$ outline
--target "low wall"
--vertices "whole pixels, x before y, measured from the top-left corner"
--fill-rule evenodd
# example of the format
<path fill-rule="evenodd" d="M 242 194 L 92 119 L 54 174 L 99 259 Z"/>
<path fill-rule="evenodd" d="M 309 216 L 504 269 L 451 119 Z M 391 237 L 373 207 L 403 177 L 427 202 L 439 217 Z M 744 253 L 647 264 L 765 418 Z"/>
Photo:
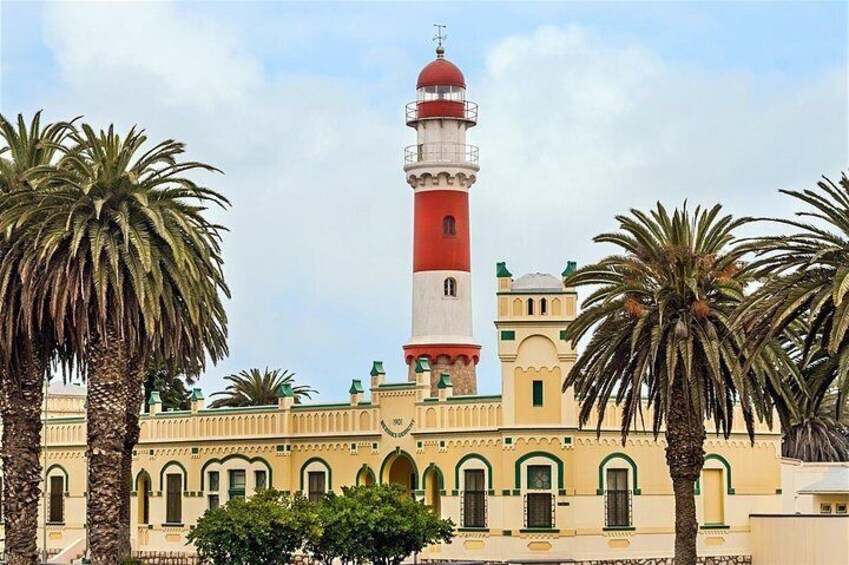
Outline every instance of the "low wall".
<path fill-rule="evenodd" d="M 455 561 L 421 561 L 430 565 L 473 565 L 477 564 L 496 565 L 521 565 L 525 564 L 544 565 L 675 565 L 673 558 L 642 558 L 638 559 L 619 559 L 583 561 L 550 559 L 546 560 L 513 560 L 498 562 L 469 561 L 465 562 Z M 753 565 L 752 556 L 712 556 L 699 558 L 698 565 Z"/>
<path fill-rule="evenodd" d="M 849 554 L 849 515 L 800 514 L 790 515 L 754 514 L 750 516 L 751 531 L 750 541 L 754 565 L 785 565 L 791 563 L 810 565 L 846 565 Z"/>
<path fill-rule="evenodd" d="M 132 554 L 147 565 L 200 565 L 200 561 L 195 554 L 179 552 L 143 551 L 137 551 Z"/>

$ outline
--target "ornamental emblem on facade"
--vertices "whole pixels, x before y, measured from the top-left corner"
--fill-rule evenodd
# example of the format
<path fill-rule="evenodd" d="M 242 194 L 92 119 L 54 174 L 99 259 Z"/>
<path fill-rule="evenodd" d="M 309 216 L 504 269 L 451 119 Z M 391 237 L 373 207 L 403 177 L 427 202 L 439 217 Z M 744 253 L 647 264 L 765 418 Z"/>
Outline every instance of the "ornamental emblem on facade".
<path fill-rule="evenodd" d="M 403 418 L 395 418 L 391 420 L 392 429 L 388 423 L 384 420 L 381 420 L 380 424 L 385 433 L 394 438 L 400 438 L 406 436 L 412 429 L 414 425 L 414 420 L 411 419 L 409 423 L 406 427 L 401 428 L 403 425 Z"/>

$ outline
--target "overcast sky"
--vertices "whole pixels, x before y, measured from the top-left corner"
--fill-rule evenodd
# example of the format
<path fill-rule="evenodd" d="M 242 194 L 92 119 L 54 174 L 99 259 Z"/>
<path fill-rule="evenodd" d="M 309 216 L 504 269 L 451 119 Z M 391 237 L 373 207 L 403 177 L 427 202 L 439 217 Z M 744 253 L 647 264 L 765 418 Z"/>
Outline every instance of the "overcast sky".
<path fill-rule="evenodd" d="M 284 367 L 321 391 L 320 401 L 345 399 L 351 378 L 367 378 L 372 359 L 384 360 L 390 381 L 406 378 L 401 349 L 410 332 L 412 194 L 402 171 L 403 146 L 414 143 L 414 132 L 404 126 L 403 104 L 415 99 L 415 76 L 433 56 L 432 23 L 448 24 L 447 57 L 465 71 L 470 99 L 480 103 L 480 122 L 468 141 L 480 146 L 481 170 L 471 196 L 475 333 L 483 348 L 477 379 L 482 394 L 500 391 L 500 372 L 495 347 L 495 262 L 505 260 L 514 275 L 537 271 L 559 274 L 569 259 L 585 265 L 607 251 L 590 241 L 595 234 L 615 227 L 614 215 L 636 206 L 720 203 L 739 215 L 789 214 L 793 204 L 775 191 L 810 186 L 822 175 L 837 177 L 849 162 L 846 2 L 489 4 L 485 3 L 361 4 L 242 2 L 50 3 L 4 1 L 0 6 L 2 59 L 0 111 L 7 116 L 43 109 L 52 120 L 82 115 L 94 125 L 144 126 L 153 138 L 173 137 L 188 144 L 190 156 L 218 166 L 226 175 L 198 178 L 228 195 L 234 206 L 219 217 L 231 230 L 226 239 L 226 271 L 234 296 L 228 304 L 231 357 L 204 375 L 201 384 L 208 393 L 220 388 L 224 374 L 256 366 Z"/>

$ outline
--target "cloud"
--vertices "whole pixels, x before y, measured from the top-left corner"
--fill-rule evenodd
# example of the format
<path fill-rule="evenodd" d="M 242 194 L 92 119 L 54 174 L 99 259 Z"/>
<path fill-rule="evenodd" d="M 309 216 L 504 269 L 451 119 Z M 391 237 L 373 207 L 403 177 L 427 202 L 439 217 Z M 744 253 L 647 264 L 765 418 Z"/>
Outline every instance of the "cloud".
<path fill-rule="evenodd" d="M 414 139 L 400 119 L 404 101 L 381 98 L 389 78 L 395 81 L 405 54 L 390 52 L 386 78 L 367 82 L 343 75 L 308 73 L 266 67 L 263 53 L 248 48 L 250 30 L 215 13 L 167 3 L 54 3 L 45 7 L 45 41 L 52 50 L 62 82 L 32 98 L 56 116 L 83 114 L 94 123 L 143 124 L 154 138 L 172 136 L 188 143 L 192 156 L 222 167 L 225 177 L 204 179 L 225 192 L 235 205 L 220 217 L 232 230 L 226 241 L 227 274 L 235 295 L 229 304 L 232 358 L 201 382 L 212 391 L 227 371 L 267 365 L 289 368 L 324 393 L 323 399 L 344 398 L 349 379 L 365 376 L 372 359 L 385 359 L 393 379 L 404 379 L 400 347 L 409 334 L 412 192 L 403 180 L 400 150 Z M 515 274 L 534 269 L 558 273 L 569 259 L 590 262 L 605 251 L 589 243 L 594 234 L 614 227 L 613 216 L 631 206 L 648 207 L 655 201 L 725 203 L 734 213 L 786 213 L 788 203 L 776 196 L 777 187 L 809 185 L 822 173 L 835 174 L 847 164 L 847 97 L 845 69 L 806 78 L 702 69 L 695 63 L 670 62 L 636 42 L 620 42 L 580 26 L 542 27 L 530 34 L 502 38 L 488 49 L 483 70 L 467 75 L 470 97 L 481 104 L 481 122 L 469 139 L 481 146 L 481 173 L 472 191 L 475 332 L 484 345 L 479 388 L 486 393 L 498 390 L 500 374 L 495 347 L 494 263 L 505 259 Z M 364 61 L 371 58 L 367 38 L 361 38 Z M 410 83 L 419 69 L 407 69 Z"/>

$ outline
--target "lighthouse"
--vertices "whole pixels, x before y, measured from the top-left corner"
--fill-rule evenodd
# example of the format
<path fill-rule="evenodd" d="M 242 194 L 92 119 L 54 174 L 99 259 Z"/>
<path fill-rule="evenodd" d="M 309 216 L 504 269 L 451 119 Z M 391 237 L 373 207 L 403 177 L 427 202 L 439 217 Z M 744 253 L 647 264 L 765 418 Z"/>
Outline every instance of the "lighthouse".
<path fill-rule="evenodd" d="M 469 192 L 478 177 L 478 148 L 466 143 L 466 131 L 477 124 L 477 104 L 466 100 L 466 80 L 460 69 L 446 58 L 440 35 L 435 60 L 426 65 L 417 77 L 417 100 L 406 105 L 406 124 L 416 130 L 416 144 L 406 147 L 404 169 L 407 181 L 414 191 L 412 330 L 410 339 L 403 347 L 409 380 L 415 380 L 416 360 L 426 358 L 431 366 L 433 394 L 442 373 L 449 373 L 455 395 L 468 395 L 477 393 L 475 367 L 480 357 L 480 345 L 474 340 L 472 326 Z"/>

